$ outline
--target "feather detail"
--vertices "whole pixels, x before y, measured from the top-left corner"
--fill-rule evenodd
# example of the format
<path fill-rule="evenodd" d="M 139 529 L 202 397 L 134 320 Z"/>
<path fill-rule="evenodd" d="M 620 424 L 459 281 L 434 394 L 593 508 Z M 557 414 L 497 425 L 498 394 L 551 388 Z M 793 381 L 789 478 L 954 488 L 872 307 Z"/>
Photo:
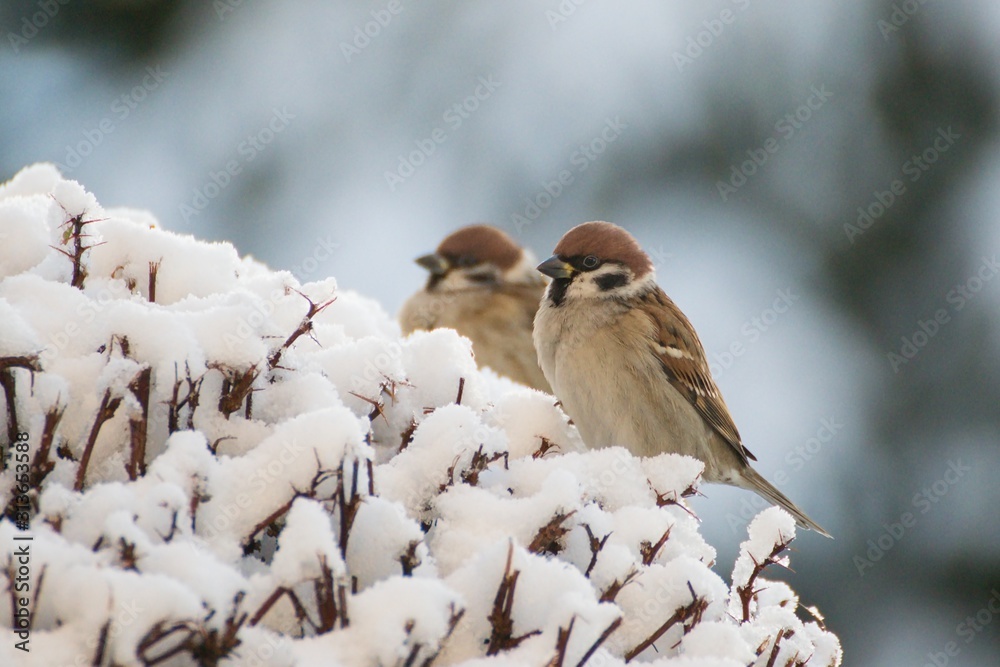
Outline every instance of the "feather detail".
<path fill-rule="evenodd" d="M 653 337 L 650 341 L 653 353 L 659 358 L 661 366 L 670 383 L 688 400 L 711 427 L 737 452 L 744 463 L 757 458 L 743 445 L 738 431 L 719 390 L 711 376 L 703 348 L 691 323 L 666 294 L 657 286 L 642 296 L 640 308 L 652 322 Z"/>

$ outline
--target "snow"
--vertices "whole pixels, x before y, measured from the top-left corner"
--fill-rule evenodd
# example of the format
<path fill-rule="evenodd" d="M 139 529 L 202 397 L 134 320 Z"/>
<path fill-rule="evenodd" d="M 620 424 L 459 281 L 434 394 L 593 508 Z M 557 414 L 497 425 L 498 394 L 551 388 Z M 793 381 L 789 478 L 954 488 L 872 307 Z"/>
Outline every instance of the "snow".
<path fill-rule="evenodd" d="M 270 571 L 278 585 L 289 587 L 322 576 L 324 566 L 335 576 L 344 577 L 346 573 L 344 562 L 336 547 L 330 516 L 318 502 L 298 497 L 287 514 L 286 524 L 279 541 L 279 545 L 272 562 Z"/>
<path fill-rule="evenodd" d="M 554 398 L 477 369 L 469 342 L 448 329 L 404 336 L 378 304 L 327 279 L 306 284 L 237 254 L 232 246 L 165 231 L 144 211 L 100 207 L 91 194 L 47 165 L 34 165 L 0 187 L 0 233 L 18 241 L 0 244 L 0 359 L 29 360 L 7 371 L 15 401 L 0 416 L 19 427 L 18 455 L 41 466 L 9 465 L 0 473 L 0 497 L 8 511 L 0 526 L 7 564 L 16 565 L 17 536 L 29 535 L 30 654 L 16 649 L 12 599 L 0 605 L 0 664 L 142 664 L 177 649 L 173 664 L 191 664 L 195 652 L 214 655 L 222 664 L 299 665 L 343 664 L 535 665 L 576 664 L 622 665 L 627 658 L 663 665 L 761 665 L 809 658 L 809 665 L 840 665 L 840 641 L 804 612 L 789 585 L 764 578 L 788 560 L 780 548 L 796 536 L 792 518 L 775 508 L 753 519 L 728 585 L 714 569 L 716 557 L 686 499 L 700 484 L 701 462 L 674 454 L 641 459 L 618 447 L 587 452 Z M 14 526 L 18 488 L 27 489 L 30 525 Z M 15 448 L 4 431 L 5 454 Z"/>

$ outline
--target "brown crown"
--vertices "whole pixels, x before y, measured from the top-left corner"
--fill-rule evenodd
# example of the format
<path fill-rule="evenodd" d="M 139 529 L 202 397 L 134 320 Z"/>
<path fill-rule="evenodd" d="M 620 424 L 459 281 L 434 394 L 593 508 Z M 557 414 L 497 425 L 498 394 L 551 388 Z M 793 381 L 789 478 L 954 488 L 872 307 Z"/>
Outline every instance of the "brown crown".
<path fill-rule="evenodd" d="M 652 271 L 653 265 L 649 257 L 630 233 L 615 224 L 601 221 L 582 223 L 566 233 L 555 247 L 555 254 L 564 259 L 580 256 L 594 255 L 603 260 L 621 262 L 632 270 L 634 276 L 638 278 Z"/>
<path fill-rule="evenodd" d="M 458 230 L 446 237 L 437 248 L 437 254 L 453 259 L 465 256 L 474 258 L 480 262 L 491 263 L 505 271 L 514 266 L 522 258 L 522 249 L 504 232 L 490 225 L 479 224 L 468 226 Z"/>

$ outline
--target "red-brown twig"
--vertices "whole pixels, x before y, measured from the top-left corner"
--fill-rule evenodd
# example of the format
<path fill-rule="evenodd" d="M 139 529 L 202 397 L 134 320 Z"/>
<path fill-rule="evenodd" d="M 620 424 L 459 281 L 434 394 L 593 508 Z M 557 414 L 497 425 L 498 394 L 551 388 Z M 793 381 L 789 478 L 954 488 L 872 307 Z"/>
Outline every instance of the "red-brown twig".
<path fill-rule="evenodd" d="M 229 657 L 242 642 L 238 637 L 238 633 L 247 620 L 248 614 L 239 610 L 244 595 L 241 591 L 235 597 L 231 613 L 225 620 L 221 630 L 209 627 L 207 622 L 216 611 L 210 611 L 204 620 L 198 621 L 179 621 L 168 627 L 164 621 L 157 622 L 141 640 L 137 648 L 137 654 L 143 665 L 148 667 L 166 662 L 174 657 L 187 652 L 195 665 L 217 665 L 225 658 Z M 184 639 L 158 655 L 152 656 L 148 653 L 158 645 L 171 639 L 175 634 L 182 634 Z"/>
<path fill-rule="evenodd" d="M 337 299 L 335 297 L 319 304 L 314 303 L 310 298 L 298 291 L 294 290 L 308 302 L 309 306 L 307 312 L 297 327 L 287 338 L 282 345 L 278 348 L 269 356 L 268 361 L 269 370 L 273 370 L 277 368 L 283 353 L 289 349 L 300 336 L 307 334 L 311 335 L 314 327 L 312 319 L 321 312 L 332 304 Z"/>
<path fill-rule="evenodd" d="M 541 630 L 535 630 L 519 636 L 514 636 L 514 632 L 512 615 L 514 598 L 517 581 L 520 573 L 517 569 L 512 571 L 513 543 L 510 543 L 504 573 L 499 584 L 492 609 L 487 618 L 491 625 L 492 630 L 487 649 L 487 655 L 491 656 L 515 648 L 528 638 L 540 634 Z"/>
<path fill-rule="evenodd" d="M 239 371 L 219 364 L 209 366 L 222 373 L 224 379 L 218 405 L 218 409 L 224 416 L 228 420 L 231 415 L 242 407 L 252 390 L 253 383 L 260 373 L 255 365 L 243 371 Z M 246 412 L 248 420 L 250 417 L 250 409 L 248 404 Z"/>
<path fill-rule="evenodd" d="M 13 368 L 21 368 L 33 372 L 41 371 L 38 355 L 25 355 L 0 358 L 0 384 L 3 388 L 7 404 L 7 417 L 8 443 L 14 443 L 20 430 L 17 414 L 16 399 L 16 382 Z M 6 468 L 6 459 L 0 465 Z"/>
<path fill-rule="evenodd" d="M 83 230 L 86 225 L 104 220 L 98 219 L 84 220 L 85 211 L 74 216 L 70 215 L 63 205 L 58 203 L 69 218 L 61 225 L 68 228 L 63 233 L 63 244 L 73 241 L 71 251 L 67 251 L 55 246 L 50 246 L 67 257 L 72 262 L 73 270 L 71 281 L 71 285 L 82 290 L 87 273 L 83 263 L 83 254 L 92 248 L 103 244 L 103 242 L 90 245 L 84 245 L 84 239 L 89 238 L 89 234 L 84 234 Z"/>
<path fill-rule="evenodd" d="M 553 443 L 547 438 L 543 436 L 539 436 L 541 441 L 539 448 L 536 451 L 532 453 L 532 459 L 538 459 L 543 457 L 552 450 L 559 449 L 559 446 Z"/>
<path fill-rule="evenodd" d="M 136 398 L 141 408 L 141 414 L 129 418 L 130 442 L 130 456 L 126 469 L 130 480 L 134 481 L 145 474 L 146 470 L 145 460 L 149 411 L 149 401 L 152 369 L 146 365 L 128 387 Z"/>
<path fill-rule="evenodd" d="M 563 524 L 577 512 L 575 510 L 568 513 L 556 513 L 548 523 L 539 528 L 527 549 L 533 553 L 556 555 L 564 548 L 560 541 L 571 529 Z"/>
<path fill-rule="evenodd" d="M 87 469 L 102 425 L 113 417 L 122 400 L 121 397 L 113 397 L 109 387 L 105 392 L 100 404 L 83 452 L 77 471 L 74 487 L 74 491 L 83 491 Z"/>
<path fill-rule="evenodd" d="M 651 565 L 670 536 L 672 525 L 663 534 L 655 544 L 644 540 L 640 545 L 640 552 L 642 556 L 642 563 L 647 566 Z"/>
<path fill-rule="evenodd" d="M 569 639 L 575 623 L 575 616 L 574 614 L 566 628 L 560 627 L 558 629 L 556 647 L 556 653 L 550 661 L 546 665 L 546 667 L 562 667 L 564 662 Z"/>
<path fill-rule="evenodd" d="M 673 615 L 669 618 L 655 631 L 641 643 L 626 653 L 624 657 L 626 662 L 629 662 L 655 643 L 668 630 L 678 623 L 683 625 L 685 633 L 692 627 L 700 621 L 702 615 L 708 606 L 707 600 L 696 595 L 689 581 L 688 586 L 694 600 L 687 605 L 677 608 Z M 686 622 L 690 620 L 690 625 Z"/>
<path fill-rule="evenodd" d="M 148 262 L 148 300 L 151 304 L 156 302 L 156 290 L 158 273 L 162 260 L 154 262 Z"/>
<path fill-rule="evenodd" d="M 622 623 L 622 618 L 620 617 L 611 623 L 589 649 L 584 654 L 575 667 L 583 667 L 594 653 Z"/>
<path fill-rule="evenodd" d="M 40 444 L 33 459 L 29 473 L 29 484 L 36 489 L 40 489 L 42 482 L 55 465 L 49 458 L 57 427 L 62 418 L 65 411 L 65 406 L 54 405 L 46 412 Z"/>
<path fill-rule="evenodd" d="M 589 578 L 592 571 L 596 564 L 600 552 L 605 545 L 611 534 L 609 533 L 605 535 L 600 539 L 596 538 L 589 524 L 582 524 L 588 536 L 590 551 L 591 549 L 591 559 L 585 572 L 585 576 Z"/>
<path fill-rule="evenodd" d="M 741 601 L 742 606 L 743 622 L 748 622 L 750 619 L 750 606 L 752 601 L 760 590 L 753 588 L 758 577 L 767 566 L 774 564 L 782 565 L 777 556 L 787 549 L 792 540 L 781 537 L 765 560 L 759 563 L 754 559 L 754 567 L 745 585 L 736 587 L 737 592 Z"/>
<path fill-rule="evenodd" d="M 192 378 L 189 364 L 185 361 L 185 377 L 180 379 L 177 366 L 175 362 L 175 379 L 171 399 L 168 403 L 168 430 L 170 434 L 180 430 L 180 413 L 182 408 L 189 407 L 186 429 L 193 429 L 193 419 L 195 411 L 199 405 L 201 385 L 204 379 L 204 374 L 196 379 Z M 185 383 L 187 392 L 184 398 L 179 397 L 181 385 Z"/>
<path fill-rule="evenodd" d="M 634 580 L 638 576 L 639 572 L 635 569 L 630 569 L 623 580 L 620 581 L 617 579 L 610 584 L 602 593 L 600 598 L 600 602 L 614 602 L 617 596 L 623 588 Z"/>

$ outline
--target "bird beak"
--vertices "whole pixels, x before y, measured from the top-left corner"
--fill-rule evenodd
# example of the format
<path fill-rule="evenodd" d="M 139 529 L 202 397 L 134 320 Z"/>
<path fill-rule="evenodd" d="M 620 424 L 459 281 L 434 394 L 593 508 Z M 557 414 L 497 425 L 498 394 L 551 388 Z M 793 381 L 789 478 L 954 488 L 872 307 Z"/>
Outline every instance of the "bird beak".
<path fill-rule="evenodd" d="M 577 272 L 572 266 L 554 255 L 537 266 L 537 270 L 543 274 L 555 279 L 561 279 L 570 278 Z"/>
<path fill-rule="evenodd" d="M 443 276 L 448 272 L 451 266 L 447 259 L 437 254 L 429 254 L 417 258 L 415 262 L 428 271 L 434 276 Z"/>

